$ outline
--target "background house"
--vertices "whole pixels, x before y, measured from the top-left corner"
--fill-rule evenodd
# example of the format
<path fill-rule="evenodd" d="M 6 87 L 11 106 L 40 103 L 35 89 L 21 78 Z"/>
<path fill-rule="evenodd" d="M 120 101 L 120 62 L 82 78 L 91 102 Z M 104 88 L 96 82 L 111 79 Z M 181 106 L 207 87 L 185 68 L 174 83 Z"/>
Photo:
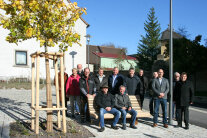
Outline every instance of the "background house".
<path fill-rule="evenodd" d="M 116 48 L 112 46 L 101 46 L 89 45 L 89 60 L 90 68 L 95 71 L 97 71 L 100 67 L 105 69 L 106 70 L 111 70 L 115 67 L 119 67 L 120 70 L 129 70 L 130 67 L 136 68 L 137 64 L 137 59 L 133 57 L 129 56 L 128 55 L 127 57 L 122 48 Z M 88 61 L 87 59 L 86 62 Z M 88 51 L 87 52 L 88 54 Z"/>
<path fill-rule="evenodd" d="M 44 47 L 40 47 L 40 43 L 34 39 L 27 40 L 20 43 L 18 45 L 10 43 L 5 40 L 7 35 L 10 32 L 0 27 L 0 76 L 0 80 L 7 80 L 15 78 L 25 78 L 30 79 L 31 77 L 31 61 L 30 54 L 35 52 L 38 51 L 44 52 Z M 80 44 L 81 42 L 82 46 L 75 44 L 66 51 L 64 57 L 64 62 L 66 69 L 67 74 L 71 74 L 71 71 L 74 65 L 76 67 L 77 64 L 82 64 L 84 68 L 86 65 L 86 61 L 81 59 L 86 59 L 86 30 L 88 26 L 89 26 L 87 22 L 81 18 L 76 21 L 74 31 L 81 35 Z M 41 58 L 40 63 L 41 67 L 40 68 L 40 77 L 44 79 L 46 76 L 45 62 L 44 58 Z M 54 72 L 55 74 L 54 68 L 53 61 L 50 60 L 51 76 L 51 78 L 54 78 Z M 56 46 L 54 47 L 48 48 L 48 51 L 53 52 L 58 52 L 60 47 Z M 69 53 L 73 51 L 77 53 L 74 57 L 74 64 L 73 64 L 73 62 L 72 55 Z"/>

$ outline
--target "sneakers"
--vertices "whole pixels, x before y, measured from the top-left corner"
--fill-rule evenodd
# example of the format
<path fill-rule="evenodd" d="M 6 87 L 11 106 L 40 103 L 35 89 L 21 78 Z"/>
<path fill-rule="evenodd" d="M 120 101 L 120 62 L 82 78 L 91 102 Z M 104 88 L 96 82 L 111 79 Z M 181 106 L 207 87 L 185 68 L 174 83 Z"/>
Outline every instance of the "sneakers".
<path fill-rule="evenodd" d="M 115 131 L 116 130 L 120 129 L 116 126 L 111 125 L 111 129 L 112 127 Z"/>
<path fill-rule="evenodd" d="M 122 129 L 125 130 L 126 130 L 126 124 L 123 124 Z"/>
<path fill-rule="evenodd" d="M 99 130 L 99 132 L 103 132 L 105 129 L 105 127 L 101 127 Z"/>
<path fill-rule="evenodd" d="M 138 128 L 134 125 L 130 125 L 131 128 L 136 129 Z"/>

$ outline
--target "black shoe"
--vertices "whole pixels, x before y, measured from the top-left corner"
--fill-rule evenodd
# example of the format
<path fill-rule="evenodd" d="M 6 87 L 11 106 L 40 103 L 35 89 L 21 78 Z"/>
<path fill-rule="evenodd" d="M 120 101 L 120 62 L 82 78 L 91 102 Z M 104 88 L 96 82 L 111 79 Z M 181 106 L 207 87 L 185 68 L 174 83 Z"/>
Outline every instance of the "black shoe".
<path fill-rule="evenodd" d="M 115 130 L 117 130 L 120 129 L 116 126 L 111 125 L 111 127 Z"/>
<path fill-rule="evenodd" d="M 138 128 L 134 125 L 130 125 L 131 128 L 136 129 Z"/>
<path fill-rule="evenodd" d="M 126 130 L 126 124 L 123 124 L 122 129 L 125 130 Z"/>
<path fill-rule="evenodd" d="M 188 130 L 189 128 L 189 126 L 185 126 L 184 130 L 185 129 Z"/>
<path fill-rule="evenodd" d="M 182 127 L 182 124 L 179 124 L 175 126 L 175 128 Z"/>
<path fill-rule="evenodd" d="M 86 122 L 86 121 L 81 119 L 81 122 L 82 124 Z"/>
<path fill-rule="evenodd" d="M 77 115 L 77 116 L 81 114 L 78 112 L 76 112 L 75 115 Z"/>
<path fill-rule="evenodd" d="M 99 132 L 103 132 L 105 129 L 105 127 L 101 127 L 99 130 Z"/>

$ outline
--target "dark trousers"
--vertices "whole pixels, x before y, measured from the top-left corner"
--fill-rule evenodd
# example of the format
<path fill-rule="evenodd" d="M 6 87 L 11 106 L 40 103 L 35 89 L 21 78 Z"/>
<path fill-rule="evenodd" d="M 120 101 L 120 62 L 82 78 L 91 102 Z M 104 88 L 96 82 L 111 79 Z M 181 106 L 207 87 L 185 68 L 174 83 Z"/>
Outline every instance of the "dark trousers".
<path fill-rule="evenodd" d="M 183 112 L 184 114 L 184 122 L 187 127 L 189 124 L 189 106 L 182 106 L 176 105 L 176 109 L 178 114 L 178 118 L 177 119 L 179 125 L 182 125 Z"/>
<path fill-rule="evenodd" d="M 150 100 L 149 104 L 150 114 L 153 115 L 154 113 L 154 106 L 153 101 L 154 103 L 154 99 L 153 96 Z"/>
<path fill-rule="evenodd" d="M 145 95 L 140 95 L 141 108 L 142 109 L 143 108 L 144 96 Z"/>
<path fill-rule="evenodd" d="M 81 104 L 80 107 L 81 105 L 80 112 L 81 116 L 81 120 L 85 120 L 86 119 L 88 121 L 90 121 L 90 115 L 88 105 L 88 101 L 86 95 L 85 97 L 83 96 L 80 97 Z"/>

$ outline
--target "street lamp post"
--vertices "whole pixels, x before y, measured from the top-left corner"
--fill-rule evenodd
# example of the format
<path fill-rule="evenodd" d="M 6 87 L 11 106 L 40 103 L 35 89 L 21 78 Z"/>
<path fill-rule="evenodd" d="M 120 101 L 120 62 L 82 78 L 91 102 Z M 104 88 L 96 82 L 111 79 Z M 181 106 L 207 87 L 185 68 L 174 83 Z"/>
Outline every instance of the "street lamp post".
<path fill-rule="evenodd" d="M 88 69 L 89 67 L 89 62 L 90 60 L 89 55 L 90 53 L 89 48 L 89 44 L 91 36 L 88 34 L 85 36 L 88 43 L 88 54 L 87 52 L 88 56 L 87 55 L 88 59 Z"/>
<path fill-rule="evenodd" d="M 74 51 L 72 51 L 68 54 L 72 55 L 72 68 L 74 68 L 74 59 L 75 57 L 74 56 L 78 53 Z"/>
<path fill-rule="evenodd" d="M 173 40 L 172 25 L 172 0 L 170 0 L 170 50 L 169 48 L 170 52 L 169 50 L 170 56 L 170 73 L 169 77 L 170 81 L 170 93 L 171 97 L 170 95 L 169 111 L 169 124 L 172 124 L 172 112 L 173 96 Z"/>

